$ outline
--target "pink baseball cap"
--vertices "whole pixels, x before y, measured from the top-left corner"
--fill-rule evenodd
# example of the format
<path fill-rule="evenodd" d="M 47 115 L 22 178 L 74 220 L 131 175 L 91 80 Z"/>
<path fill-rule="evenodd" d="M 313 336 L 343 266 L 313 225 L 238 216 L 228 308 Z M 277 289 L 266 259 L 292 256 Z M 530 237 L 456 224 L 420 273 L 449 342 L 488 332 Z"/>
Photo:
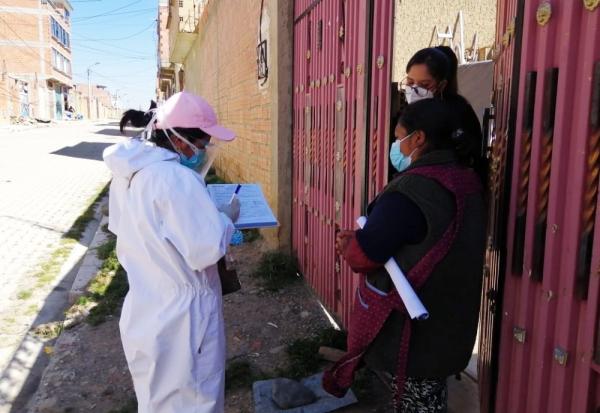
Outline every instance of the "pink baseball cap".
<path fill-rule="evenodd" d="M 235 137 L 235 133 L 231 130 L 219 125 L 214 111 L 210 104 L 200 97 L 192 93 L 186 91 L 182 91 L 173 95 L 160 106 L 157 111 L 157 120 L 156 127 L 160 129 L 173 128 L 177 127 L 184 128 L 198 128 L 215 138 L 225 141 L 232 141 Z"/>

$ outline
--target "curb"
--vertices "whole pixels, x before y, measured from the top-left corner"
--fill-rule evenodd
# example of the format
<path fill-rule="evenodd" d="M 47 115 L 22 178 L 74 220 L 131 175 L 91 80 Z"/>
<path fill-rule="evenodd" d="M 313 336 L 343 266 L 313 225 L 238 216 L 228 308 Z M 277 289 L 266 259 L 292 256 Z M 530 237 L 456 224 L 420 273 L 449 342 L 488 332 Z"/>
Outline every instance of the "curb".
<path fill-rule="evenodd" d="M 98 204 L 96 218 L 100 219 L 100 223 L 84 256 L 82 264 L 68 293 L 68 298 L 69 304 L 73 304 L 76 300 L 84 294 L 89 283 L 94 277 L 100 268 L 102 261 L 97 256 L 97 248 L 105 242 L 109 236 L 102 228 L 104 224 L 108 222 L 108 217 L 106 213 L 108 205 L 108 197 L 106 197 Z M 52 404 L 52 399 L 46 400 L 41 397 L 45 394 L 43 388 L 47 379 L 47 375 L 52 371 L 58 368 L 56 358 L 51 357 L 49 362 L 45 367 L 42 374 L 37 388 L 30 398 L 25 411 L 29 413 L 57 413 L 64 410 L 58 408 Z M 65 329 L 58 337 L 53 346 L 55 352 L 59 353 L 63 351 L 67 351 L 77 337 L 77 333 L 69 329 Z"/>
<path fill-rule="evenodd" d="M 102 215 L 99 226 L 85 255 L 82 264 L 78 271 L 74 281 L 68 294 L 68 301 L 70 305 L 74 304 L 80 297 L 84 295 L 91 280 L 95 277 L 103 262 L 97 255 L 97 249 L 107 241 L 111 236 L 102 230 L 103 226 L 108 223 L 108 218 L 106 215 Z M 100 205 L 101 210 L 104 206 L 105 200 Z"/>

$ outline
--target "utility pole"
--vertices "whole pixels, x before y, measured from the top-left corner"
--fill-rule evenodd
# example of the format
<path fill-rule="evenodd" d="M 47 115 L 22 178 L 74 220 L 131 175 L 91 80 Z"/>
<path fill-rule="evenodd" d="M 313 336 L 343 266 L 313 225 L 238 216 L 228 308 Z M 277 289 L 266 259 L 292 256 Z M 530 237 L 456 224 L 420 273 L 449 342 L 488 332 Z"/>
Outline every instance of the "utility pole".
<path fill-rule="evenodd" d="M 87 68 L 88 88 L 88 106 L 88 120 L 91 120 L 91 101 L 92 97 L 91 92 L 91 84 L 90 77 L 91 69 L 92 67 L 100 64 L 101 63 L 97 62 Z"/>

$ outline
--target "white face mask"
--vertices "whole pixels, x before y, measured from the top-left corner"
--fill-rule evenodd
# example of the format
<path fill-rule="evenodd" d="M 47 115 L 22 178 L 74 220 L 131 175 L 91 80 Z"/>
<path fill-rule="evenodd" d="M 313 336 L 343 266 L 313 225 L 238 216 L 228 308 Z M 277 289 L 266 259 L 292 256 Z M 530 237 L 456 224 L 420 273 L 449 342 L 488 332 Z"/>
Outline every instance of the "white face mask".
<path fill-rule="evenodd" d="M 420 100 L 433 98 L 434 96 L 433 92 L 429 90 L 422 87 L 406 85 L 404 89 L 405 96 L 408 104 L 410 104 Z"/>

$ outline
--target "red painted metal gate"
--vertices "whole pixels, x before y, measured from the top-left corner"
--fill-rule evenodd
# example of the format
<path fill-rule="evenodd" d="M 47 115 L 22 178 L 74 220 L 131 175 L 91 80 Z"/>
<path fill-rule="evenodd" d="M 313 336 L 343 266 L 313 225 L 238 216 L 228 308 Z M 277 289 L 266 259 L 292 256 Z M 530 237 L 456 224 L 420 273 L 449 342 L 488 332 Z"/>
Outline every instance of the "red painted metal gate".
<path fill-rule="evenodd" d="M 383 187 L 387 171 L 387 141 L 389 133 L 389 86 L 391 59 L 391 30 L 393 2 L 385 0 L 296 0 L 294 8 L 294 63 L 293 190 L 293 248 L 298 257 L 301 271 L 328 308 L 345 324 L 348 320 L 353 301 L 357 278 L 334 252 L 334 241 L 336 230 L 353 228 L 355 219 L 361 214 L 369 197 Z"/>
<path fill-rule="evenodd" d="M 499 370 L 495 408 L 496 412 L 590 412 L 600 408 L 600 330 L 598 323 L 600 280 L 600 221 L 597 195 L 600 166 L 600 32 L 600 9 L 596 0 L 537 2 L 506 0 L 499 2 L 499 45 L 504 41 L 496 68 L 497 142 L 492 148 L 496 158 L 495 166 L 501 165 L 507 151 L 502 143 L 506 125 L 510 125 L 511 98 L 506 96 L 509 70 L 505 62 L 514 61 L 510 51 L 511 34 L 523 28 L 522 48 L 520 57 L 514 139 L 510 199 L 508 206 L 506 266 L 503 292 L 498 363 Z M 491 274 L 501 275 L 504 270 L 495 256 L 500 251 L 489 247 L 488 266 Z M 496 353 L 485 346 L 492 342 L 488 324 L 484 322 L 483 357 Z M 522 27 L 518 18 L 512 25 L 512 16 L 518 17 L 518 4 L 523 7 Z M 504 176 L 492 167 L 492 177 Z"/>
<path fill-rule="evenodd" d="M 498 348 L 501 318 L 503 278 L 506 269 L 506 247 L 507 209 L 510 192 L 511 168 L 515 138 L 515 123 L 519 83 L 519 65 L 522 33 L 523 7 L 524 0 L 509 0 L 499 2 L 497 13 L 497 26 L 494 74 L 493 106 L 485 116 L 483 125 L 488 144 L 488 153 L 490 160 L 487 243 L 480 317 L 480 332 L 478 358 L 478 379 L 480 391 L 480 406 L 483 413 L 493 411 L 496 390 L 498 367 Z"/>

